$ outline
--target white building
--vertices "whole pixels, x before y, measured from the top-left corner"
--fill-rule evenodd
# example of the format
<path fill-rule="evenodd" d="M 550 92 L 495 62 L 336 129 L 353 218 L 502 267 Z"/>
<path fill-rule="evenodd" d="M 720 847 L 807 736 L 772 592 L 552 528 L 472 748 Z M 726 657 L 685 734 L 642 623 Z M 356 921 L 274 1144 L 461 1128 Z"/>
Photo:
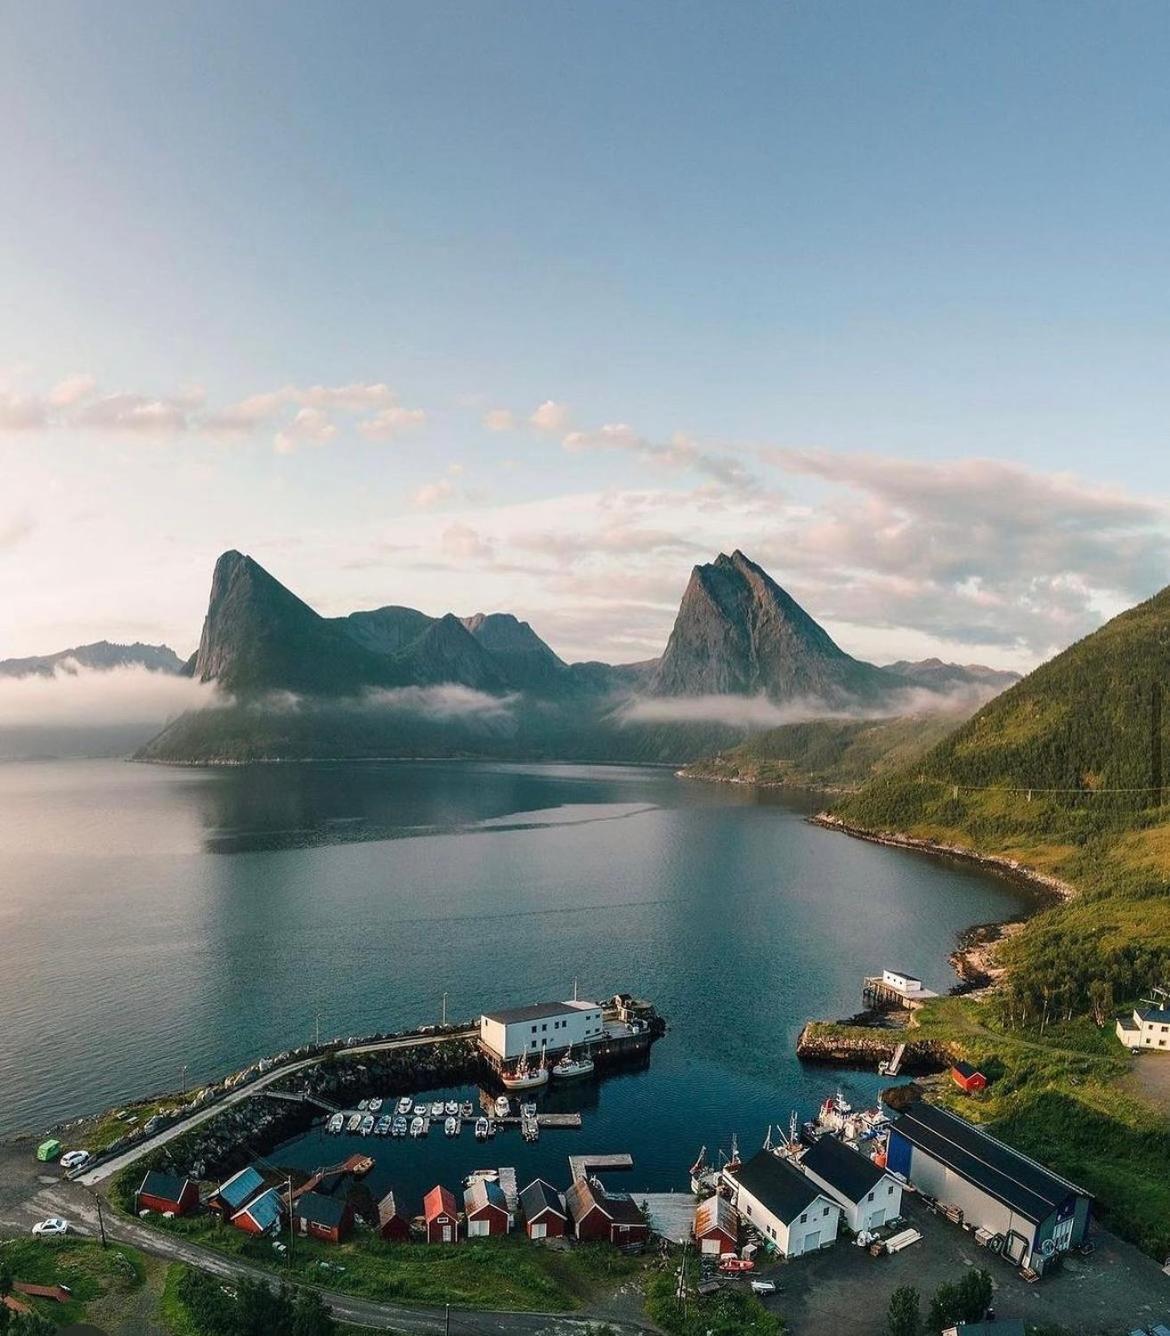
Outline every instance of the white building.
<path fill-rule="evenodd" d="M 1131 1024 L 1127 1024 L 1124 1018 L 1117 1018 L 1116 1031 L 1121 1042 L 1131 1049 L 1149 1049 L 1170 1051 L 1170 1005 L 1146 1004 L 1134 1010 Z"/>
<path fill-rule="evenodd" d="M 500 1062 L 512 1062 L 524 1054 L 539 1057 L 542 1052 L 553 1055 L 570 1047 L 585 1047 L 601 1040 L 605 1034 L 602 1007 L 596 1002 L 574 1000 L 565 1002 L 541 1003 L 483 1014 L 479 1023 L 479 1041 L 486 1053 Z"/>
<path fill-rule="evenodd" d="M 833 1136 L 827 1134 L 820 1136 L 799 1161 L 800 1169 L 841 1206 L 846 1222 L 854 1233 L 875 1229 L 901 1214 L 901 1184 L 886 1170 Z"/>
<path fill-rule="evenodd" d="M 725 1179 L 735 1190 L 735 1207 L 742 1218 L 760 1231 L 784 1257 L 797 1257 L 834 1243 L 842 1212 L 837 1202 L 810 1177 L 788 1160 L 767 1149 L 762 1149 L 753 1158 L 737 1168 L 725 1170 Z"/>

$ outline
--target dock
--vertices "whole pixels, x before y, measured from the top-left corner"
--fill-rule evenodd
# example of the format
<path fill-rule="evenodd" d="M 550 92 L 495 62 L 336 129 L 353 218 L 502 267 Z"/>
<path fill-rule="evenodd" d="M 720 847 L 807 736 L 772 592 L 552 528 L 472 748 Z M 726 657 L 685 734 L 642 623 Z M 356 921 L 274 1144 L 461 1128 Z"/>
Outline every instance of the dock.
<path fill-rule="evenodd" d="M 631 1195 L 639 1205 L 645 1204 L 647 1217 L 653 1232 L 674 1243 L 682 1244 L 692 1240 L 694 1216 L 696 1203 L 694 1198 L 689 1192 L 647 1193 L 636 1192 Z"/>
<path fill-rule="evenodd" d="M 515 1167 L 498 1167 L 498 1184 L 505 1197 L 510 1212 L 515 1216 L 519 1209 L 519 1195 L 517 1174 Z"/>
<path fill-rule="evenodd" d="M 876 1009 L 887 1008 L 902 1008 L 913 1011 L 925 1003 L 938 997 L 937 993 L 923 986 L 921 979 L 901 970 L 883 969 L 881 976 L 868 976 L 863 979 L 862 999 L 865 1006 Z"/>
<path fill-rule="evenodd" d="M 592 1172 L 607 1170 L 615 1171 L 630 1170 L 634 1167 L 633 1157 L 627 1153 L 616 1154 L 596 1154 L 569 1156 L 571 1179 L 575 1181 L 587 1179 Z"/>

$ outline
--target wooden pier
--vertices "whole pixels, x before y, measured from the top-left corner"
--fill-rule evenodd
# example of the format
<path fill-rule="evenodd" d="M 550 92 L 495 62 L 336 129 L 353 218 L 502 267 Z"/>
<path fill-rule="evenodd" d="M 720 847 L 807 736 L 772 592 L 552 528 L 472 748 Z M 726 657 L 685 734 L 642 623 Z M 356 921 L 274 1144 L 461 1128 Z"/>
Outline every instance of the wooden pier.
<path fill-rule="evenodd" d="M 634 1166 L 633 1157 L 626 1152 L 616 1154 L 597 1154 L 570 1156 L 569 1161 L 571 1176 L 574 1181 L 587 1179 L 592 1171 L 607 1170 L 631 1170 Z"/>

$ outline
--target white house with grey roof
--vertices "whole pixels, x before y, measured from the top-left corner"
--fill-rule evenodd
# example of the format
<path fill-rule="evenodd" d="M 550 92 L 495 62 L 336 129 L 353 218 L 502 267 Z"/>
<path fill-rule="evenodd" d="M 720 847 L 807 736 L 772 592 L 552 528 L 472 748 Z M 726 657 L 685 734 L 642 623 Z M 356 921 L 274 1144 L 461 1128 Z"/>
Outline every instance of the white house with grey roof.
<path fill-rule="evenodd" d="M 825 1134 L 818 1138 L 799 1160 L 800 1169 L 841 1206 L 845 1220 L 854 1233 L 876 1229 L 901 1214 L 901 1184 L 886 1169 L 831 1135 Z"/>
<path fill-rule="evenodd" d="M 479 1023 L 479 1043 L 487 1054 L 498 1062 L 511 1062 L 525 1055 L 538 1058 L 543 1053 L 555 1055 L 571 1047 L 587 1047 L 605 1037 L 602 1005 L 596 1002 L 572 1000 L 564 1002 L 540 1003 L 482 1014 Z"/>
<path fill-rule="evenodd" d="M 842 1212 L 840 1206 L 829 1193 L 789 1160 L 771 1150 L 761 1149 L 754 1157 L 736 1168 L 724 1170 L 724 1177 L 735 1193 L 735 1207 L 742 1219 L 753 1226 L 785 1257 L 796 1257 L 823 1248 L 835 1241 Z"/>
<path fill-rule="evenodd" d="M 1152 997 L 1144 1002 L 1132 1012 L 1132 1023 L 1128 1023 L 1125 1017 L 1118 1017 L 1116 1024 L 1116 1031 L 1121 1042 L 1132 1050 L 1149 1050 L 1170 1052 L 1170 989 L 1156 988 Z"/>

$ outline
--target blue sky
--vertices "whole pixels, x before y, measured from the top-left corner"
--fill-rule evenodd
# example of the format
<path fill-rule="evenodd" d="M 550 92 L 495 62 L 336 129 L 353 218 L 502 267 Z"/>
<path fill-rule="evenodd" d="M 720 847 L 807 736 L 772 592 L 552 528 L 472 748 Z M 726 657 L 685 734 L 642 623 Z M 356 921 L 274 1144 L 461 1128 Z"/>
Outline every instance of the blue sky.
<path fill-rule="evenodd" d="M 1025 667 L 1165 581 L 1170 319 L 1170 119 L 1165 115 L 1170 16 L 1164 4 L 207 4 L 51 3 L 5 7 L 0 62 L 0 467 L 0 655 L 45 651 L 104 635 L 195 644 L 212 560 L 225 546 L 247 549 L 327 613 L 397 601 L 436 611 L 506 607 L 525 615 L 567 656 L 643 657 L 660 649 L 691 563 L 738 545 L 762 561 L 852 651 L 879 659 L 933 653 Z"/>

